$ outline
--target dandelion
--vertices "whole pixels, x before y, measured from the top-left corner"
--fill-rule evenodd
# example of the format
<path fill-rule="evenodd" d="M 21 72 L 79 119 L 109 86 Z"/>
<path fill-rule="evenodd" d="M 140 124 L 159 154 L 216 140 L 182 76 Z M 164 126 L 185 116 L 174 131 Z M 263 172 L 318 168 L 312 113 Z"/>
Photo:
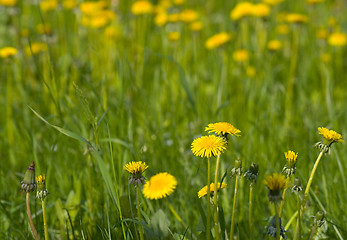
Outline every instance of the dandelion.
<path fill-rule="evenodd" d="M 193 153 L 195 156 L 204 157 L 210 158 L 218 155 L 221 153 L 223 153 L 226 148 L 226 141 L 221 138 L 214 135 L 211 135 L 207 136 L 203 136 L 194 140 L 191 145 L 191 149 Z"/>
<path fill-rule="evenodd" d="M 129 184 L 132 184 L 136 186 L 140 185 L 145 183 L 145 178 L 146 177 L 142 176 L 143 172 L 149 167 L 144 162 L 140 161 L 136 162 L 133 161 L 128 163 L 124 166 L 124 170 L 125 170 L 131 174 L 131 175 L 129 178 Z"/>
<path fill-rule="evenodd" d="M 77 1 L 75 0 L 64 0 L 62 3 L 64 9 L 70 10 L 76 7 L 77 5 Z"/>
<path fill-rule="evenodd" d="M 141 15 L 150 14 L 152 13 L 154 8 L 153 7 L 152 3 L 149 1 L 144 0 L 140 0 L 133 3 L 131 7 L 131 12 L 135 15 Z"/>
<path fill-rule="evenodd" d="M 231 171 L 232 175 L 236 175 L 235 187 L 233 203 L 233 207 L 231 221 L 230 236 L 233 240 L 234 236 L 234 230 L 235 218 L 236 204 L 238 189 L 238 184 L 239 178 L 242 174 L 242 162 L 240 159 L 236 159 L 234 168 Z"/>
<path fill-rule="evenodd" d="M 278 40 L 272 40 L 270 41 L 269 41 L 267 46 L 269 50 L 274 51 L 276 51 L 282 48 L 282 43 Z"/>
<path fill-rule="evenodd" d="M 58 5 L 58 1 L 56 0 L 45 0 L 40 2 L 40 7 L 43 12 L 45 12 L 50 11 L 56 9 L 56 8 Z"/>
<path fill-rule="evenodd" d="M 247 50 L 242 49 L 234 51 L 233 55 L 233 59 L 237 62 L 244 62 L 248 60 L 249 58 L 249 52 Z"/>
<path fill-rule="evenodd" d="M 329 45 L 338 47 L 345 46 L 347 43 L 347 38 L 346 34 L 338 32 L 335 32 L 330 35 L 328 39 L 328 43 Z"/>
<path fill-rule="evenodd" d="M 252 16 L 257 17 L 264 17 L 269 15 L 270 13 L 270 9 L 268 5 L 261 3 L 253 5 L 252 10 Z"/>
<path fill-rule="evenodd" d="M 263 0 L 261 1 L 267 4 L 272 5 L 273 5 L 273 6 L 278 4 L 284 1 L 285 0 Z"/>
<path fill-rule="evenodd" d="M 202 22 L 200 21 L 194 21 L 196 22 L 192 22 L 189 26 L 189 28 L 191 31 L 195 31 L 196 32 L 201 30 L 203 26 Z"/>
<path fill-rule="evenodd" d="M 309 19 L 308 18 L 306 15 L 295 13 L 290 13 L 286 15 L 286 19 L 285 17 L 286 22 L 291 23 L 304 23 L 308 22 Z"/>
<path fill-rule="evenodd" d="M 285 157 L 287 161 L 286 160 L 286 165 L 284 166 L 283 171 L 286 175 L 287 177 L 287 179 L 290 175 L 295 174 L 296 169 L 295 166 L 298 154 L 293 151 L 289 150 L 290 151 L 285 152 Z"/>
<path fill-rule="evenodd" d="M 159 173 L 151 177 L 149 181 L 144 185 L 143 192 L 144 196 L 149 199 L 155 199 L 155 200 L 164 198 L 168 196 L 173 193 L 177 185 L 177 181 L 175 177 L 166 172 L 162 172 L 164 173 Z"/>
<path fill-rule="evenodd" d="M 18 0 L 0 0 L 0 6 L 3 5 L 1 6 L 11 7 L 16 5 L 17 1 Z"/>
<path fill-rule="evenodd" d="M 30 208 L 30 201 L 29 203 L 30 198 L 29 196 L 30 192 L 34 191 L 36 187 L 35 176 L 35 164 L 33 161 L 28 168 L 21 183 L 21 188 L 25 193 L 26 191 L 26 205 L 28 218 L 30 226 L 31 229 L 35 239 L 38 240 L 39 238 L 36 229 L 32 220 L 32 218 Z"/>
<path fill-rule="evenodd" d="M 30 56 L 31 55 L 35 55 L 41 52 L 43 52 L 47 50 L 47 45 L 44 43 L 39 42 L 35 42 L 33 43 L 29 46 L 26 47 L 25 50 L 26 55 Z"/>
<path fill-rule="evenodd" d="M 286 179 L 284 175 L 275 173 L 271 175 L 268 175 L 265 177 L 264 184 L 268 187 L 269 191 L 268 195 L 269 199 L 270 202 L 274 202 L 275 203 L 282 199 L 281 192 L 286 186 Z"/>
<path fill-rule="evenodd" d="M 219 136 L 225 138 L 227 138 L 228 135 L 231 135 L 240 136 L 241 131 L 233 126 L 232 124 L 225 122 L 219 122 L 215 123 L 210 123 L 204 130 L 210 133 L 215 133 Z"/>
<path fill-rule="evenodd" d="M 232 36 L 228 33 L 226 32 L 222 32 L 217 34 L 216 34 L 209 38 L 207 40 L 205 43 L 205 47 L 210 50 L 210 49 L 214 49 L 221 46 L 230 41 L 231 37 Z"/>
<path fill-rule="evenodd" d="M 3 58 L 10 58 L 16 55 L 17 55 L 18 51 L 16 48 L 12 47 L 4 47 L 0 49 L 0 57 Z"/>
<path fill-rule="evenodd" d="M 202 188 L 202 189 L 198 191 L 198 197 L 200 198 L 206 196 L 208 192 L 208 187 L 207 185 Z M 221 189 L 227 188 L 227 184 L 226 183 L 222 183 L 221 185 L 220 181 L 217 186 L 217 191 L 219 191 Z M 215 189 L 215 185 L 216 184 L 212 183 L 210 185 L 210 196 L 213 197 Z"/>
<path fill-rule="evenodd" d="M 168 39 L 171 41 L 175 41 L 179 40 L 180 36 L 180 33 L 178 32 L 170 32 L 168 35 Z"/>
<path fill-rule="evenodd" d="M 37 185 L 38 190 L 37 191 L 36 197 L 41 200 L 42 204 L 43 217 L 44 223 L 44 228 L 45 240 L 48 240 L 48 233 L 46 216 L 45 211 L 45 205 L 44 201 L 46 197 L 48 194 L 45 183 L 45 176 L 44 174 L 42 175 L 38 175 L 40 176 L 36 177 Z"/>
<path fill-rule="evenodd" d="M 246 16 L 251 16 L 253 11 L 253 4 L 250 2 L 244 1 L 246 2 L 242 2 L 238 3 L 230 13 L 230 18 L 235 21 L 236 20 L 238 20 Z"/>
<path fill-rule="evenodd" d="M 196 21 L 198 18 L 198 14 L 197 12 L 193 10 L 187 9 L 188 10 L 183 10 L 179 15 L 179 17 L 180 21 L 184 22 L 189 23 Z"/>
<path fill-rule="evenodd" d="M 162 13 L 157 14 L 155 18 L 154 19 L 155 24 L 158 26 L 164 26 L 168 21 L 168 14 L 166 12 L 162 12 Z"/>
<path fill-rule="evenodd" d="M 338 133 L 333 130 L 330 130 L 324 127 L 318 127 L 319 134 L 321 134 L 327 142 L 329 144 L 331 144 L 335 142 L 339 142 L 343 143 L 345 141 L 342 139 L 342 135 Z"/>

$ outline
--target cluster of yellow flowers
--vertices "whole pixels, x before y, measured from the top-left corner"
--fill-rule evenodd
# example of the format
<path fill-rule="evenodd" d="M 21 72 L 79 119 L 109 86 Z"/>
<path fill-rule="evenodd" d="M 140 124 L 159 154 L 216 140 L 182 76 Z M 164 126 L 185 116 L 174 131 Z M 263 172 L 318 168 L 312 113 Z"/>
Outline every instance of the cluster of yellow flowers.
<path fill-rule="evenodd" d="M 116 19 L 116 15 L 112 10 L 108 9 L 108 3 L 105 1 L 95 1 L 97 2 L 87 1 L 89 2 L 84 2 L 79 5 L 79 8 L 82 14 L 81 20 L 81 24 L 84 26 L 92 28 L 102 28 L 109 24 L 110 23 L 115 19 Z"/>
<path fill-rule="evenodd" d="M 241 2 L 237 4 L 230 14 L 230 18 L 233 20 L 237 20 L 242 19 L 242 18 L 247 16 L 262 17 L 268 16 L 270 13 L 270 7 L 266 4 L 261 3 L 257 4 L 254 4 L 250 2 L 244 1 L 246 2 Z"/>

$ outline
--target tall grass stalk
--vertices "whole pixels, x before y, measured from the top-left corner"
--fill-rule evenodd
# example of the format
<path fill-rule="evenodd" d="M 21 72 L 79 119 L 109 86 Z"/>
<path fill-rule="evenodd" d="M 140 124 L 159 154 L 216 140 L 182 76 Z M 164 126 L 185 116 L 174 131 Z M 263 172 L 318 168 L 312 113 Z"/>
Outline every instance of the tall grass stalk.
<path fill-rule="evenodd" d="M 219 168 L 220 160 L 220 155 L 221 155 L 220 153 L 217 157 L 217 159 L 215 171 L 214 196 L 213 202 L 214 206 L 214 224 L 215 236 L 215 240 L 219 240 L 220 236 L 219 232 L 219 228 L 218 223 L 219 223 L 218 218 L 218 181 Z"/>
<path fill-rule="evenodd" d="M 237 173 L 236 178 L 234 194 L 233 204 L 232 215 L 231 222 L 230 235 L 230 239 L 233 239 L 234 233 L 235 216 L 236 206 L 237 195 L 238 191 L 238 186 L 239 176 Z M 250 200 L 251 202 L 251 199 Z"/>

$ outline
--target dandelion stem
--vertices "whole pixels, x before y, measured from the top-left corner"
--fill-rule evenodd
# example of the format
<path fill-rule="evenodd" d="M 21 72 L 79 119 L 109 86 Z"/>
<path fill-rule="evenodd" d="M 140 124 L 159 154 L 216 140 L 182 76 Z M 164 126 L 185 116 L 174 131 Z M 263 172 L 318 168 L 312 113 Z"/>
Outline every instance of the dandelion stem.
<path fill-rule="evenodd" d="M 238 188 L 239 175 L 236 175 L 235 189 L 234 192 L 233 206 L 232 215 L 231 224 L 230 235 L 230 239 L 233 239 L 234 235 L 234 231 L 235 217 L 236 203 Z"/>
<path fill-rule="evenodd" d="M 208 158 L 207 177 L 207 199 L 206 197 L 207 203 L 207 213 L 206 230 L 207 240 L 210 240 L 211 218 L 211 211 L 210 200 L 211 196 L 210 187 L 210 158 Z"/>
<path fill-rule="evenodd" d="M 253 183 L 251 183 L 250 186 L 249 203 L 249 239 L 252 240 L 253 240 L 253 220 L 252 213 L 253 197 Z M 232 235 L 231 238 L 232 240 Z"/>
<path fill-rule="evenodd" d="M 48 234 L 47 221 L 45 211 L 45 207 L 44 200 L 42 200 L 42 206 L 43 216 L 44 226 L 44 230 L 45 240 L 46 240 L 50 239 L 48 238 Z"/>
<path fill-rule="evenodd" d="M 27 213 L 29 222 L 33 235 L 35 239 L 35 240 L 39 240 L 39 239 L 36 229 L 32 220 L 30 208 L 30 202 L 29 204 L 30 196 L 28 191 L 26 194 L 26 201 Z"/>
<path fill-rule="evenodd" d="M 218 192 L 218 175 L 219 171 L 220 157 L 221 154 L 220 153 L 217 157 L 216 167 L 215 172 L 214 196 L 213 202 L 214 204 L 214 224 L 215 236 L 215 240 L 219 240 L 219 235 L 220 237 L 218 226 L 218 200 L 217 196 Z"/>
<path fill-rule="evenodd" d="M 301 222 L 300 215 L 300 208 L 301 208 L 299 195 L 299 191 L 297 191 L 297 205 L 298 211 L 297 209 L 298 214 L 297 221 L 297 225 L 294 236 L 294 240 L 299 239 L 300 239 L 300 220 Z"/>
<path fill-rule="evenodd" d="M 137 208 L 138 220 L 140 224 L 139 227 L 140 239 L 143 240 L 144 240 L 143 231 L 143 229 L 141 225 L 141 218 L 140 203 L 140 192 L 139 188 L 140 188 L 138 184 L 136 187 L 137 192 L 136 190 L 137 194 Z"/>
<path fill-rule="evenodd" d="M 287 187 L 290 180 L 289 176 L 286 181 L 286 186 L 284 190 L 283 189 L 283 193 L 280 207 L 279 212 L 279 217 L 282 217 L 283 208 L 284 206 L 284 202 L 286 195 Z"/>
<path fill-rule="evenodd" d="M 312 229 L 309 239 L 310 240 L 314 237 L 317 227 L 317 225 L 314 225 L 314 227 Z"/>
<path fill-rule="evenodd" d="M 278 210 L 277 203 L 274 203 L 275 209 L 276 226 L 276 240 L 280 240 L 280 228 L 279 217 L 278 213 L 279 214 Z"/>

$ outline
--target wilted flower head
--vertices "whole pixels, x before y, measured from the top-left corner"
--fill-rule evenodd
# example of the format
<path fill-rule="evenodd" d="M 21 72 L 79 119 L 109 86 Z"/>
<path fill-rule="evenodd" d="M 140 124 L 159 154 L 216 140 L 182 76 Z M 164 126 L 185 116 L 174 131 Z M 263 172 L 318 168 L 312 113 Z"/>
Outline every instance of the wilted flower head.
<path fill-rule="evenodd" d="M 206 195 L 207 195 L 208 187 L 207 185 L 205 186 L 199 191 L 198 192 L 198 197 L 200 198 Z M 221 189 L 227 188 L 227 184 L 225 183 L 218 183 L 217 191 L 219 191 Z M 210 194 L 212 195 L 210 195 L 212 198 L 215 190 L 215 185 L 216 184 L 212 183 L 210 185 Z"/>
<path fill-rule="evenodd" d="M 252 183 L 256 183 L 256 182 L 258 178 L 259 173 L 259 169 L 258 164 L 254 163 L 253 162 L 249 168 L 248 168 L 244 174 L 245 177 Z"/>
<path fill-rule="evenodd" d="M 196 156 L 205 157 L 209 158 L 210 157 L 216 156 L 224 152 L 225 149 L 227 144 L 225 140 L 221 138 L 214 135 L 210 135 L 208 136 L 203 136 L 194 140 L 191 145 L 191 149 L 194 155 Z"/>
<path fill-rule="evenodd" d="M 285 165 L 283 169 L 283 171 L 286 175 L 288 177 L 293 174 L 295 174 L 296 168 L 295 166 L 298 154 L 293 151 L 290 150 L 284 153 L 285 155 L 286 160 L 287 160 Z"/>
<path fill-rule="evenodd" d="M 33 161 L 28 168 L 24 176 L 24 178 L 21 183 L 21 187 L 24 192 L 29 193 L 27 192 L 31 192 L 36 188 L 35 175 L 35 164 Z"/>
<path fill-rule="evenodd" d="M 42 202 L 48 194 L 48 192 L 46 188 L 45 181 L 45 175 L 38 175 L 40 176 L 36 177 L 37 185 L 37 189 L 38 187 L 36 197 L 40 199 Z"/>
<path fill-rule="evenodd" d="M 276 238 L 276 232 L 277 234 L 276 227 L 276 216 L 274 216 L 271 221 L 270 226 L 268 228 L 267 234 L 271 236 L 272 237 Z M 282 218 L 278 217 L 280 228 L 280 235 L 283 239 L 287 239 L 286 235 L 285 234 L 286 230 L 284 228 L 281 224 L 281 219 Z"/>
<path fill-rule="evenodd" d="M 166 172 L 162 172 L 164 173 L 159 173 L 151 177 L 149 181 L 148 180 L 144 186 L 143 191 L 144 196 L 149 199 L 155 199 L 155 200 L 167 197 L 169 195 L 173 192 L 177 185 L 177 181 L 175 177 Z"/>
<path fill-rule="evenodd" d="M 223 32 L 216 34 L 209 38 L 207 40 L 205 43 L 205 47 L 208 49 L 213 49 L 218 47 L 224 44 L 229 41 L 230 41 L 231 37 L 232 36 L 228 33 L 226 32 Z"/>
<path fill-rule="evenodd" d="M 292 188 L 293 191 L 299 192 L 303 190 L 303 188 L 302 188 L 300 179 L 297 177 L 294 179 L 294 184 Z"/>
<path fill-rule="evenodd" d="M 136 186 L 145 183 L 145 178 L 146 177 L 142 176 L 143 172 L 149 167 L 144 162 L 140 161 L 136 162 L 133 161 L 128 163 L 124 166 L 124 170 L 128 171 L 131 175 L 129 178 L 129 184 L 132 184 Z"/>
<path fill-rule="evenodd" d="M 275 203 L 281 200 L 282 199 L 281 192 L 286 186 L 286 180 L 285 176 L 281 174 L 273 173 L 272 175 L 268 175 L 265 177 L 264 184 L 268 187 L 269 191 L 268 195 L 269 199 L 270 202 L 274 202 Z"/>

